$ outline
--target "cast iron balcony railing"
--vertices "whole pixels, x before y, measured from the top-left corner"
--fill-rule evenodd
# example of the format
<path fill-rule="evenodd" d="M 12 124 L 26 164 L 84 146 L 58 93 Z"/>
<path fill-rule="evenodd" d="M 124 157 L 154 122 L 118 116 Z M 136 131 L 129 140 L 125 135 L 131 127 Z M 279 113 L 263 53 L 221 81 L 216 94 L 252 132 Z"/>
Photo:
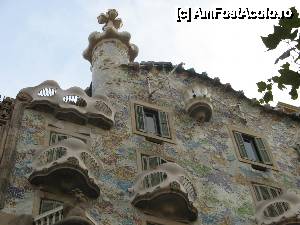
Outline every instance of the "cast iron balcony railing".
<path fill-rule="evenodd" d="M 197 196 L 194 188 L 191 182 L 182 168 L 175 163 L 169 162 L 157 166 L 157 169 L 143 171 L 137 178 L 134 186 L 130 188 L 132 204 L 147 214 L 151 214 L 155 216 L 163 217 L 167 217 L 175 221 L 184 222 L 188 222 L 196 220 L 198 214 L 197 210 L 193 205 L 194 200 L 195 202 Z"/>
<path fill-rule="evenodd" d="M 17 96 L 19 100 L 29 102 L 28 107 L 31 108 L 53 114 L 56 118 L 80 124 L 85 124 L 89 123 L 93 125 L 108 129 L 113 126 L 115 111 L 108 101 L 106 97 L 89 97 L 80 87 L 73 87 L 66 90 L 61 89 L 59 85 L 54 81 L 48 80 L 35 87 L 30 87 L 22 89 Z"/>

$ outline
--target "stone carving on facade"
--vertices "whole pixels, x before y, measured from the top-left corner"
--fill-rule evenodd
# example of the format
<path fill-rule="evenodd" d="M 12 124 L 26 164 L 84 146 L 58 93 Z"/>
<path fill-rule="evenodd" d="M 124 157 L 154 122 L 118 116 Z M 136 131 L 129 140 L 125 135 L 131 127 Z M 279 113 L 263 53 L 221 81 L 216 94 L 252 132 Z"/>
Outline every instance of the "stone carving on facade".
<path fill-rule="evenodd" d="M 106 105 L 108 104 L 106 104 L 102 101 L 96 101 L 95 107 L 99 112 L 103 112 L 105 114 L 109 116 L 111 116 L 112 112 L 112 110 Z"/>
<path fill-rule="evenodd" d="M 297 224 L 300 223 L 300 197 L 296 194 L 292 192 L 287 192 L 277 197 L 272 199 L 259 202 L 256 206 L 256 212 L 255 217 L 258 225 L 273 225 L 289 224 L 288 221 L 291 220 Z M 287 209 L 284 211 L 273 216 L 269 215 L 267 217 L 266 211 L 270 207 L 276 207 L 276 204 L 285 204 Z M 296 222 L 297 219 L 297 223 Z"/>
<path fill-rule="evenodd" d="M 14 100 L 10 98 L 4 98 L 2 102 L 0 102 L 0 124 L 6 123 L 6 121 L 9 121 L 11 117 L 13 110 L 14 104 Z"/>
<path fill-rule="evenodd" d="M 32 99 L 32 98 L 28 93 L 20 91 L 17 95 L 17 99 L 20 101 L 26 102 L 30 102 Z"/>
<path fill-rule="evenodd" d="M 39 154 L 33 163 L 34 170 L 32 174 L 30 175 L 29 180 L 33 185 L 43 186 L 45 189 L 53 187 L 58 188 L 67 193 L 83 194 L 90 198 L 98 198 L 100 191 L 98 186 L 95 182 L 95 175 L 102 169 L 102 165 L 88 152 L 87 145 L 81 140 L 74 138 L 68 138 L 46 149 Z M 64 149 L 64 154 L 60 154 L 59 157 L 54 157 L 48 152 L 52 153 L 54 148 L 60 149 Z M 45 156 L 49 157 L 45 160 Z"/>
<path fill-rule="evenodd" d="M 207 88 L 197 85 L 193 85 L 193 86 L 187 89 L 184 94 L 185 108 L 186 112 L 192 117 L 201 122 L 207 122 L 211 119 L 213 111 L 213 107 L 211 103 L 211 98 L 209 93 L 208 92 Z"/>
<path fill-rule="evenodd" d="M 124 32 L 118 32 L 118 29 L 122 26 L 122 22 L 120 18 L 115 18 L 119 15 L 115 9 L 110 9 L 107 13 L 103 13 L 98 17 L 98 21 L 100 24 L 104 24 L 103 31 L 104 32 L 94 32 L 90 34 L 88 39 L 89 41 L 89 45 L 87 49 L 83 52 L 83 57 L 91 63 L 92 63 L 92 58 L 93 52 L 96 46 L 101 42 L 105 40 L 113 39 L 117 39 L 118 40 L 128 48 L 128 52 L 129 60 L 131 62 L 135 59 L 138 54 L 138 47 L 135 45 L 130 43 L 131 36 L 128 32 L 122 31 Z"/>
<path fill-rule="evenodd" d="M 118 28 L 122 27 L 122 20 L 119 18 L 117 18 L 118 14 L 118 12 L 114 9 L 109 9 L 106 13 L 102 13 L 97 17 L 99 25 L 100 24 L 105 24 L 102 29 L 104 30 L 102 31 L 108 30 L 106 29 L 111 28 L 120 29 Z"/>
<path fill-rule="evenodd" d="M 104 128 L 109 128 L 113 125 L 114 121 L 114 117 L 115 111 L 109 103 L 107 99 L 102 98 L 98 97 L 89 97 L 81 88 L 75 87 L 65 90 L 61 89 L 58 84 L 54 81 L 45 81 L 39 85 L 34 87 L 25 88 L 20 91 L 18 95 L 18 99 L 23 100 L 29 101 L 28 107 L 31 108 L 53 114 L 59 119 L 61 119 L 76 123 L 83 124 L 89 123 Z M 99 102 L 103 102 L 101 106 L 99 106 Z"/>

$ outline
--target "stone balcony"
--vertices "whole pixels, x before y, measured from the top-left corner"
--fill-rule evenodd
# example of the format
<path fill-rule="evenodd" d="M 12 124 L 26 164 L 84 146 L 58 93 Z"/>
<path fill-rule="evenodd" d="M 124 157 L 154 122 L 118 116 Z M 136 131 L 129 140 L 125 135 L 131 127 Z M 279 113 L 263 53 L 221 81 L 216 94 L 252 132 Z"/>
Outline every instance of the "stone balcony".
<path fill-rule="evenodd" d="M 46 225 L 51 224 L 51 225 L 56 223 L 62 220 L 63 218 L 63 205 L 52 210 L 46 212 L 39 215 L 34 218 L 34 224 L 37 225 Z"/>
<path fill-rule="evenodd" d="M 300 224 L 300 197 L 294 193 L 288 192 L 275 198 L 268 200 L 263 201 L 256 205 L 256 212 L 255 216 L 258 225 L 295 225 Z"/>
<path fill-rule="evenodd" d="M 17 97 L 20 100 L 29 102 L 28 108 L 30 108 L 55 115 L 56 118 L 84 125 L 88 123 L 97 126 L 108 129 L 113 126 L 115 111 L 113 108 L 105 97 L 89 97 L 80 87 L 73 87 L 66 90 L 61 89 L 59 85 L 54 81 L 48 80 L 34 87 L 25 88 L 20 91 Z"/>
<path fill-rule="evenodd" d="M 43 189 L 55 192 L 59 192 L 67 194 L 74 194 L 74 192 L 79 192 L 89 198 L 95 199 L 100 195 L 100 190 L 94 179 L 102 168 L 101 164 L 88 152 L 87 145 L 79 139 L 74 138 L 70 138 L 62 141 L 55 145 L 50 146 L 39 154 L 33 163 L 34 170 L 29 179 L 30 183 Z"/>
<path fill-rule="evenodd" d="M 143 211 L 144 213 L 160 217 L 170 218 L 172 220 L 180 222 L 185 222 L 196 221 L 198 214 L 197 209 L 192 205 L 197 196 L 194 188 L 183 169 L 175 163 L 168 162 L 158 166 L 156 169 L 145 171 L 138 175 L 135 185 L 128 190 L 133 195 L 131 200 L 133 205 Z"/>
<path fill-rule="evenodd" d="M 67 214 L 65 207 L 64 206 L 60 206 L 56 208 L 43 213 L 33 218 L 34 222 L 34 225 L 97 225 L 98 223 L 87 214 L 86 214 L 85 210 L 79 207 L 75 206 L 74 206 L 71 211 L 70 209 Z"/>
<path fill-rule="evenodd" d="M 192 117 L 198 121 L 203 122 L 203 121 L 207 122 L 211 119 L 213 111 L 213 107 L 212 106 L 210 97 L 206 88 L 199 86 L 193 86 L 185 91 L 184 95 L 185 107 L 186 112 Z"/>

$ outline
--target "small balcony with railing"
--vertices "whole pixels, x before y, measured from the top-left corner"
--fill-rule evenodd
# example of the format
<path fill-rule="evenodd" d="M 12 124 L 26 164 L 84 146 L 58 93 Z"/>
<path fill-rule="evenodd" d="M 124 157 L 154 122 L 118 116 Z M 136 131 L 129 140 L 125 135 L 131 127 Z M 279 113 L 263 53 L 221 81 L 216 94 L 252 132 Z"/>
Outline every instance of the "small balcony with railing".
<path fill-rule="evenodd" d="M 34 170 L 28 179 L 29 179 L 30 183 L 34 185 L 50 191 L 58 191 L 62 193 L 68 194 L 78 190 L 85 196 L 89 198 L 95 199 L 100 195 L 100 190 L 98 186 L 95 182 L 95 178 L 102 168 L 101 163 L 89 152 L 86 144 L 81 140 L 74 138 L 69 138 L 47 148 L 39 154 L 33 163 Z"/>
<path fill-rule="evenodd" d="M 40 214 L 34 218 L 34 224 L 37 225 L 53 225 L 62 220 L 63 218 L 63 206 L 60 206 L 56 208 L 48 211 L 41 214 Z"/>
<path fill-rule="evenodd" d="M 160 217 L 165 217 L 180 222 L 189 222 L 197 220 L 198 213 L 197 209 L 193 205 L 194 200 L 195 202 L 197 196 L 193 185 L 187 175 L 181 167 L 175 163 L 168 162 L 158 166 L 154 169 L 143 171 L 137 178 L 135 184 L 129 191 L 131 194 L 131 201 L 133 205 L 143 211 L 144 213 Z"/>
<path fill-rule="evenodd" d="M 34 225 L 97 225 L 98 223 L 90 216 L 84 212 L 83 211 L 83 215 L 64 215 L 64 206 L 60 206 L 53 209 L 40 214 L 38 216 L 34 217 Z"/>
<path fill-rule="evenodd" d="M 294 193 L 290 192 L 287 192 L 282 194 L 275 198 L 270 199 L 259 202 L 256 206 L 256 212 L 255 216 L 258 225 L 295 225 L 300 224 L 300 197 Z"/>
<path fill-rule="evenodd" d="M 107 129 L 113 126 L 115 111 L 106 97 L 89 97 L 80 87 L 73 87 L 66 90 L 61 89 L 59 85 L 54 81 L 48 80 L 34 87 L 30 87 L 22 89 L 17 96 L 17 100 L 28 102 L 28 108 L 30 108 L 52 114 L 57 118 L 75 123 L 84 125 L 88 123 L 97 126 Z"/>
<path fill-rule="evenodd" d="M 210 121 L 211 117 L 212 117 L 213 109 L 210 96 L 206 87 L 198 86 L 199 85 L 194 85 L 194 86 L 187 89 L 184 94 L 185 108 L 186 112 L 193 118 L 198 121 L 202 122 L 206 122 Z"/>

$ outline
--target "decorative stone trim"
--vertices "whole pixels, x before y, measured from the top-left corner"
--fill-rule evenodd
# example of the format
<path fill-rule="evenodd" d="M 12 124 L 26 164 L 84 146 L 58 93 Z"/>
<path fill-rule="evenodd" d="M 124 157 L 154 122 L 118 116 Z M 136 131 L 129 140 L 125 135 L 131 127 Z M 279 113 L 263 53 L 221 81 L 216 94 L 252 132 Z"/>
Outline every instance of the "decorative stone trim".
<path fill-rule="evenodd" d="M 48 80 L 34 87 L 25 88 L 20 91 L 18 95 L 18 99 L 29 102 L 28 108 L 32 108 L 38 110 L 54 114 L 56 118 L 80 124 L 85 124 L 89 123 L 106 129 L 112 127 L 114 120 L 115 111 L 106 98 L 96 97 L 89 97 L 80 87 L 73 87 L 63 91 L 55 81 Z"/>
<path fill-rule="evenodd" d="M 87 48 L 83 53 L 83 57 L 91 63 L 92 63 L 92 57 L 94 48 L 102 41 L 108 39 L 116 39 L 120 41 L 128 48 L 128 54 L 130 63 L 131 62 L 135 59 L 138 54 L 138 47 L 135 45 L 130 43 L 131 36 L 130 33 L 126 32 L 127 31 L 122 32 L 118 32 L 117 28 L 118 29 L 121 27 L 122 23 L 120 19 L 115 19 L 118 15 L 117 11 L 112 9 L 105 14 L 101 14 L 98 18 L 99 23 L 101 24 L 105 24 L 104 29 L 103 27 L 103 32 L 94 32 L 90 34 L 88 38 L 89 42 L 89 44 Z"/>
<path fill-rule="evenodd" d="M 287 224 L 292 220 L 296 221 L 296 218 L 298 223 L 300 222 L 300 197 L 294 193 L 290 192 L 286 192 L 280 196 L 279 197 L 264 201 L 259 202 L 256 206 L 256 212 L 255 217 L 258 224 L 259 225 L 267 225 L 271 224 L 278 225 L 282 225 Z M 283 202 L 287 204 L 288 206 L 288 210 L 284 212 L 280 215 L 275 217 L 267 217 L 264 213 L 268 206 L 270 206 L 273 204 L 280 203 Z"/>
<path fill-rule="evenodd" d="M 210 97 L 206 88 L 199 86 L 195 85 L 192 87 L 188 88 L 185 92 L 184 96 L 185 104 L 186 105 L 185 109 L 190 116 L 201 122 L 207 122 L 211 119 L 213 111 L 213 108 L 211 102 Z"/>
<path fill-rule="evenodd" d="M 142 210 L 144 213 L 160 217 L 161 214 L 168 215 L 168 218 L 178 222 L 188 222 L 197 220 L 198 211 L 193 205 L 197 195 L 191 181 L 188 186 L 184 181 L 188 180 L 187 175 L 182 168 L 175 163 L 168 162 L 159 166 L 155 169 L 145 171 L 139 174 L 133 187 L 128 190 L 131 192 L 131 201 L 134 206 Z M 166 174 L 162 180 L 154 185 L 149 186 L 145 186 L 145 179 L 151 177 L 151 174 Z"/>
<path fill-rule="evenodd" d="M 220 88 L 224 90 L 224 92 L 229 92 L 238 97 L 246 101 L 253 106 L 258 107 L 262 110 L 271 114 L 281 116 L 288 117 L 296 121 L 300 121 L 299 113 L 287 113 L 281 110 L 276 107 L 271 107 L 268 105 L 260 105 L 257 99 L 250 99 L 246 97 L 242 91 L 238 91 L 233 89 L 229 82 L 225 84 L 221 83 L 219 79 L 209 77 L 206 72 L 198 73 L 194 71 L 196 70 L 190 69 L 184 69 L 182 66 L 176 69 L 177 74 L 185 74 L 200 81 L 201 83 L 205 83 L 212 86 L 216 88 Z M 160 71 L 165 69 L 172 70 L 175 66 L 170 62 L 163 62 L 145 61 L 137 62 L 125 64 L 121 65 L 125 68 L 128 68 L 129 71 L 138 71 L 141 69 L 150 71 L 153 67 Z"/>
<path fill-rule="evenodd" d="M 32 174 L 30 175 L 29 180 L 33 185 L 43 186 L 45 189 L 53 187 L 61 189 L 61 192 L 70 193 L 77 189 L 81 191 L 86 196 L 92 198 L 96 198 L 99 196 L 100 192 L 99 188 L 95 182 L 94 176 L 96 176 L 102 168 L 102 165 L 88 152 L 86 143 L 85 145 L 80 139 L 70 138 L 62 141 L 55 145 L 53 145 L 41 152 L 33 163 L 34 170 Z M 62 150 L 56 153 L 55 149 Z M 69 177 L 65 177 L 67 173 Z"/>
<path fill-rule="evenodd" d="M 6 97 L 8 98 L 3 99 L 3 101 L 0 101 L 0 127 L 1 125 L 2 124 L 6 124 L 10 119 L 13 111 L 14 105 L 14 99 L 10 98 Z"/>

